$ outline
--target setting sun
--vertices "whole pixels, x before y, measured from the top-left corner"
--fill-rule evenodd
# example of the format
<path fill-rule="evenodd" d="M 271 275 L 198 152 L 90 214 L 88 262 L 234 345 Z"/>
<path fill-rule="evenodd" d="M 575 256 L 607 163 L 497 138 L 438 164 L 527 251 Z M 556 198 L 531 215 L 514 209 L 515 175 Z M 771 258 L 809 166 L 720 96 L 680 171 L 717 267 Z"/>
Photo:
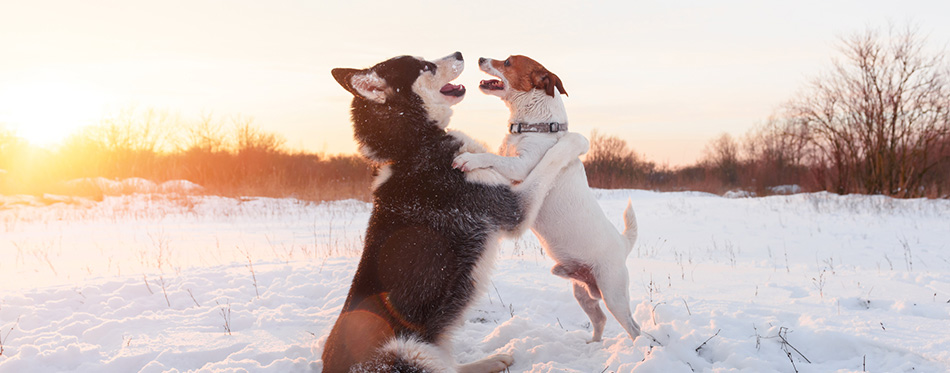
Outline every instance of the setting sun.
<path fill-rule="evenodd" d="M 64 82 L 48 80 L 23 83 L 0 88 L 0 123 L 4 124 L 15 131 L 17 135 L 35 145 L 44 146 L 55 145 L 82 127 L 94 124 L 103 114 L 107 101 L 106 95 L 89 88 Z"/>

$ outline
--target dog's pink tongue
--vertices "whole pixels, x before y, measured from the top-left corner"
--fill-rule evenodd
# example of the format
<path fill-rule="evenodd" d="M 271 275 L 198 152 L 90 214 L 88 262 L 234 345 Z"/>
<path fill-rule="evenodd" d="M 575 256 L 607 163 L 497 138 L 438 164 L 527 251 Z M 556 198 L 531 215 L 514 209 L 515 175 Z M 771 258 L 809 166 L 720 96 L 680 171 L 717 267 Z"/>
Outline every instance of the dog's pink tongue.
<path fill-rule="evenodd" d="M 440 90 L 441 93 L 447 93 L 459 90 L 461 89 L 461 85 L 445 84 Z"/>

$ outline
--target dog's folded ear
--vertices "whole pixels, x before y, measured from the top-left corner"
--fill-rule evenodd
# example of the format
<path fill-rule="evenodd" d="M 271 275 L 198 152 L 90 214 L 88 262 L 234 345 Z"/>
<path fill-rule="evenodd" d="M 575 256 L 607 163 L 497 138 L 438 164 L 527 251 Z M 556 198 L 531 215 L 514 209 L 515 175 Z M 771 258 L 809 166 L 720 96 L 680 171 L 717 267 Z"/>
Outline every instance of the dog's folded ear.
<path fill-rule="evenodd" d="M 334 68 L 331 73 L 338 83 L 348 91 L 355 95 L 380 104 L 385 103 L 389 88 L 385 80 L 373 71 L 345 68 Z"/>
<path fill-rule="evenodd" d="M 551 75 L 551 79 L 554 83 L 555 88 L 556 87 L 560 94 L 565 94 L 563 95 L 569 96 L 565 89 L 564 88 L 562 82 L 559 78 L 559 77 L 552 73 Z"/>
<path fill-rule="evenodd" d="M 541 70 L 532 72 L 532 82 L 534 86 L 539 89 L 543 89 L 547 95 L 554 97 L 554 90 L 556 89 L 561 94 L 568 95 L 562 83 L 558 76 L 546 70 Z"/>

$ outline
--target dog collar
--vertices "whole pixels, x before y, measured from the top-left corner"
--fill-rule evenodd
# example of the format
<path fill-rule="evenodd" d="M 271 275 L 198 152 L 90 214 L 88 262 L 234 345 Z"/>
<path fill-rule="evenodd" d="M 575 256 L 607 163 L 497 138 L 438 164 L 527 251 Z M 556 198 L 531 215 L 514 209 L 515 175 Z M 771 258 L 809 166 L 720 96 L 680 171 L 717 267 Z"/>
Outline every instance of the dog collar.
<path fill-rule="evenodd" d="M 540 133 L 554 133 L 568 130 L 568 123 L 549 122 L 551 123 L 510 123 L 509 128 L 509 132 L 512 134 L 518 134 L 527 132 Z"/>

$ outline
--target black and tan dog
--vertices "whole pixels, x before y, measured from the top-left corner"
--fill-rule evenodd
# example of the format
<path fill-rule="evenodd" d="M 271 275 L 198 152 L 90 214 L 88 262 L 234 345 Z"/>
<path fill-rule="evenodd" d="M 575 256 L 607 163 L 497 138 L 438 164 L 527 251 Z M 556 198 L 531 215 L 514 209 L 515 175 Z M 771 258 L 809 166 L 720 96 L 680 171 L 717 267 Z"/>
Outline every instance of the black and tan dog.
<path fill-rule="evenodd" d="M 506 369 L 513 361 L 510 355 L 500 354 L 459 367 L 451 351 L 451 332 L 462 324 L 464 313 L 477 297 L 491 269 L 500 238 L 520 234 L 531 225 L 549 188 L 563 167 L 587 150 L 588 142 L 581 136 L 566 136 L 550 149 L 532 173 L 521 183 L 512 187 L 510 180 L 487 168 L 465 174 L 451 167 L 454 158 L 463 152 L 484 152 L 485 148 L 459 132 L 446 131 L 453 105 L 463 100 L 465 87 L 449 83 L 460 75 L 465 64 L 459 52 L 432 62 L 409 56 L 396 57 L 366 69 L 333 69 L 333 77 L 354 96 L 351 107 L 354 130 L 362 154 L 381 165 L 374 187 L 374 205 L 366 234 L 365 247 L 344 306 L 326 342 L 322 358 L 325 372 L 367 371 L 430 372 L 494 372 Z"/>

